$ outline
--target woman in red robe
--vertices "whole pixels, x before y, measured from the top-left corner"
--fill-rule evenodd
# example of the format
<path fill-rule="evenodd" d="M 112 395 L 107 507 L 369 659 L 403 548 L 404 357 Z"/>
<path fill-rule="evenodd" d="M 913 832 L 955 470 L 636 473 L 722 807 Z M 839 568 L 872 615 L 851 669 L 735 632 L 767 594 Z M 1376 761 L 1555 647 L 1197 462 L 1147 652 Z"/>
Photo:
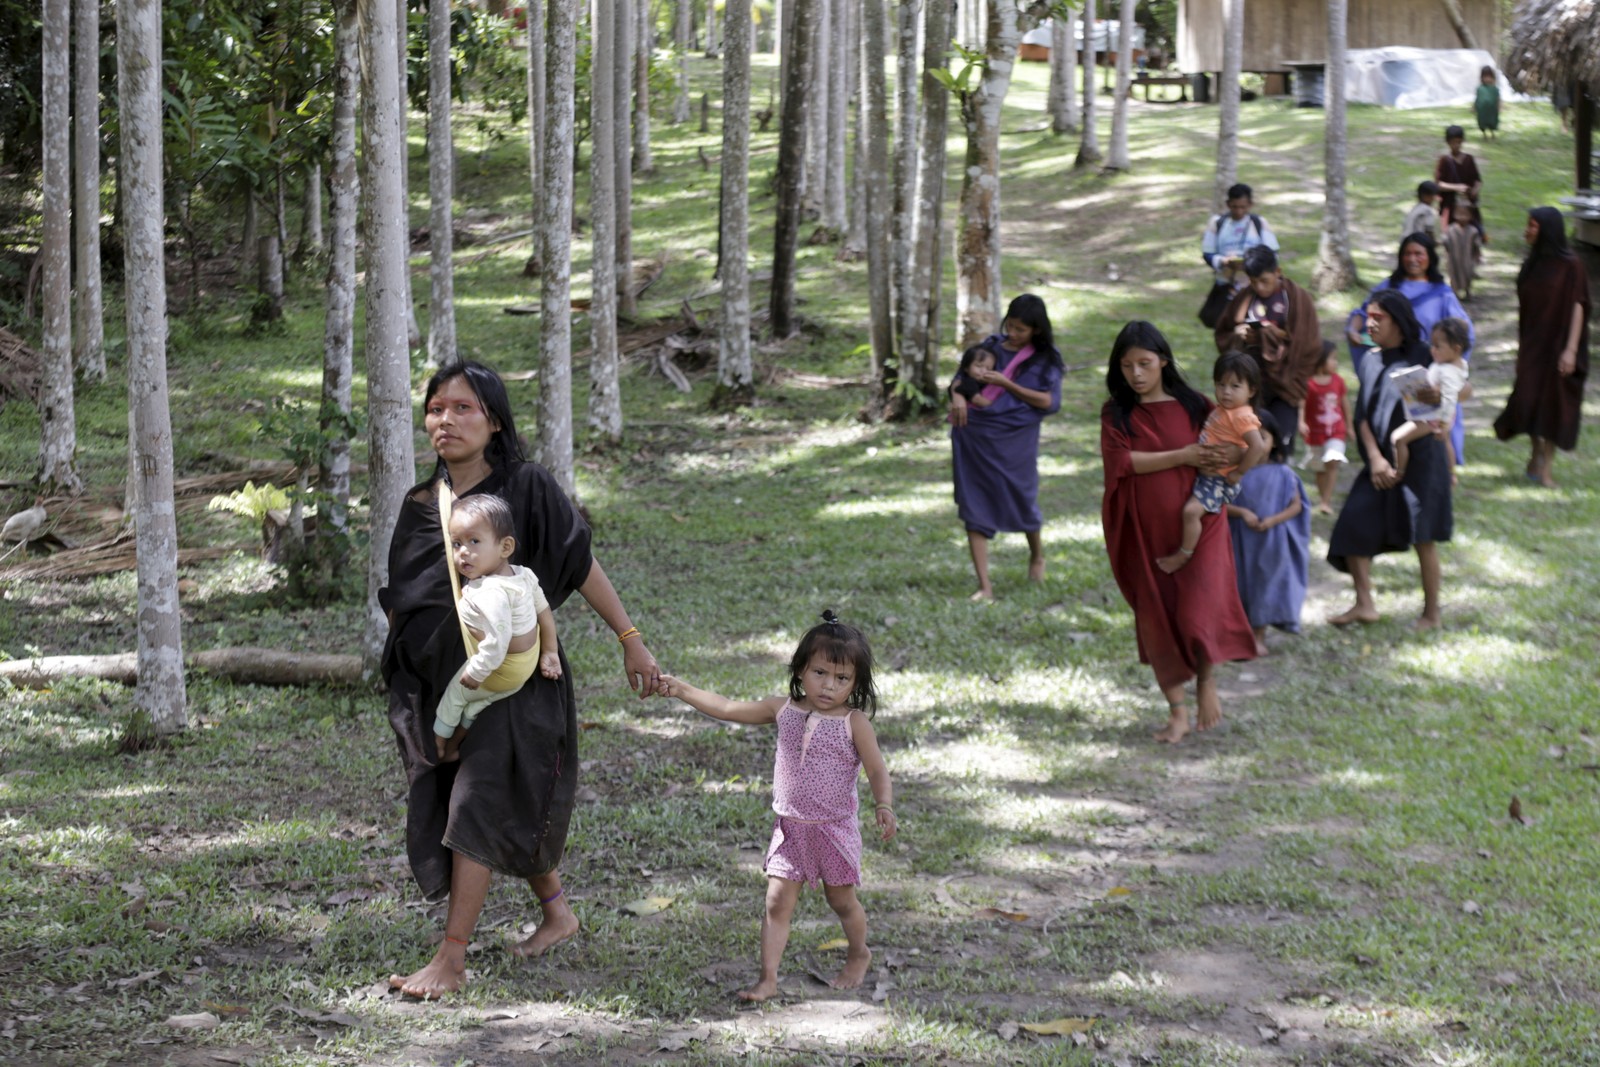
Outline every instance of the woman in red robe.
<path fill-rule="evenodd" d="M 1213 472 L 1239 459 L 1235 446 L 1200 444 L 1197 438 L 1213 404 L 1185 382 L 1164 336 L 1149 322 L 1135 321 L 1123 328 L 1113 347 L 1106 376 L 1110 398 L 1102 410 L 1102 452 L 1105 474 L 1102 520 L 1108 555 L 1118 585 L 1134 612 L 1140 662 L 1150 664 L 1169 706 L 1169 722 L 1154 736 L 1160 741 L 1177 744 L 1190 730 L 1185 685 L 1196 679 L 1196 728 L 1206 730 L 1220 723 L 1221 709 L 1213 668 L 1219 662 L 1254 658 L 1254 637 L 1238 595 L 1230 535 L 1223 515 L 1205 515 L 1201 535 L 1189 564 L 1171 575 L 1157 568 L 1156 559 L 1177 550 L 1182 534 L 1181 510 L 1192 492 L 1197 469 Z"/>
<path fill-rule="evenodd" d="M 1524 432 L 1531 436 L 1532 450 L 1526 469 L 1526 478 L 1548 488 L 1555 488 L 1551 470 L 1555 450 L 1574 451 L 1579 433 L 1584 386 L 1589 368 L 1589 320 L 1592 307 L 1584 264 L 1567 245 L 1562 214 L 1553 207 L 1532 208 L 1524 235 L 1531 248 L 1518 277 L 1519 316 L 1518 335 L 1519 344 L 1514 385 L 1505 409 L 1493 424 L 1498 438 L 1506 441 Z"/>

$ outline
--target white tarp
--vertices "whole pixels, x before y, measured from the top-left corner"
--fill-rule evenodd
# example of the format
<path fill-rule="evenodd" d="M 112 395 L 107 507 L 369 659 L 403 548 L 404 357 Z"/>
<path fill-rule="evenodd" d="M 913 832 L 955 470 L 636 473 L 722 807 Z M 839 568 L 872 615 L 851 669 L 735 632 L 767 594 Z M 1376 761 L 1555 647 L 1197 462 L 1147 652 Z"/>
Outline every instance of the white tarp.
<path fill-rule="evenodd" d="M 1502 100 L 1522 99 L 1512 91 L 1504 74 L 1487 51 L 1479 49 L 1428 49 L 1400 46 L 1372 49 L 1352 49 L 1347 52 L 1346 85 L 1347 98 L 1350 102 L 1376 104 L 1402 109 L 1449 106 L 1469 107 L 1473 103 L 1483 66 L 1495 66 Z"/>
<path fill-rule="evenodd" d="M 1120 20 L 1097 20 L 1095 26 L 1095 39 L 1096 51 L 1100 53 L 1115 51 L 1120 35 Z M 1046 19 L 1023 36 L 1022 43 L 1039 46 L 1048 49 L 1052 42 L 1051 20 Z M 1131 36 L 1133 51 L 1142 51 L 1145 46 L 1144 28 L 1135 25 Z M 1081 21 L 1075 18 L 1072 25 L 1073 37 L 1076 46 L 1081 50 L 1082 36 Z"/>

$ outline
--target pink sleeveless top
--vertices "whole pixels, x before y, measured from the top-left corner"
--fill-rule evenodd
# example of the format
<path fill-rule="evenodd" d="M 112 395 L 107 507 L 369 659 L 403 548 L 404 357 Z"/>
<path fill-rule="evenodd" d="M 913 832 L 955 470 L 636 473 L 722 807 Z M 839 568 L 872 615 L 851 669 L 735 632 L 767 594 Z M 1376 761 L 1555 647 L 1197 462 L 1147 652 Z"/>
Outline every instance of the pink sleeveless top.
<path fill-rule="evenodd" d="M 790 700 L 780 710 L 777 721 L 778 741 L 774 780 L 773 811 L 781 817 L 809 822 L 855 820 L 858 811 L 857 782 L 861 763 L 851 736 L 849 719 L 804 712 Z"/>

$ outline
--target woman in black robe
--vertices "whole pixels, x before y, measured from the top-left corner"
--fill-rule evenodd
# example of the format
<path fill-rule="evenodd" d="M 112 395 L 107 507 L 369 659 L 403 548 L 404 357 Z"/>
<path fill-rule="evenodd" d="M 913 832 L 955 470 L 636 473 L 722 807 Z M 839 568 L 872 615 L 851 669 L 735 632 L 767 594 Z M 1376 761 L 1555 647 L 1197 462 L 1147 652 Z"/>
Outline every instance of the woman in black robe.
<path fill-rule="evenodd" d="M 1440 624 L 1440 567 L 1436 543 L 1451 540 L 1453 526 L 1450 474 L 1445 447 L 1437 434 L 1412 442 L 1406 468 L 1396 469 L 1391 434 L 1407 419 L 1398 389 L 1388 375 L 1405 366 L 1425 368 L 1431 363 L 1429 345 L 1421 340 L 1409 299 L 1394 289 L 1375 293 L 1367 310 L 1367 330 L 1376 347 L 1360 353 L 1355 366 L 1361 383 L 1356 406 L 1356 429 L 1363 463 L 1330 536 L 1327 562 L 1352 577 L 1356 599 L 1352 608 L 1327 620 L 1334 625 L 1376 622 L 1379 617 L 1372 593 L 1371 566 L 1374 555 L 1416 547 L 1425 603 L 1415 627 L 1428 630 Z M 1424 402 L 1437 402 L 1437 390 L 1421 393 Z"/>
<path fill-rule="evenodd" d="M 486 706 L 462 742 L 458 762 L 439 762 L 431 725 L 438 699 L 466 658 L 452 589 L 438 504 L 441 482 L 457 495 L 498 494 L 511 505 L 517 542 L 513 563 L 532 569 L 554 609 L 578 591 L 618 636 L 629 683 L 644 696 L 653 691 L 660 671 L 590 548 L 590 530 L 547 470 L 523 457 L 504 384 L 493 370 L 469 361 L 444 368 L 427 384 L 424 427 L 439 458 L 434 477 L 406 494 L 390 546 L 388 586 L 380 596 L 391 623 L 381 669 L 390 693 L 389 717 L 408 778 L 407 849 L 414 877 L 426 898 L 450 897 L 444 937 L 431 963 L 409 977 L 391 976 L 391 985 L 415 997 L 434 998 L 459 989 L 465 981 L 465 955 L 494 872 L 527 879 L 542 907 L 542 923 L 515 952 L 535 957 L 579 930 L 557 871 L 575 801 L 578 768 L 576 707 L 572 674 L 563 650 L 558 681 L 535 673 L 519 692 Z"/>
<path fill-rule="evenodd" d="M 1532 208 L 1524 235 L 1531 248 L 1518 276 L 1519 317 L 1518 332 L 1519 346 L 1512 392 L 1494 427 L 1498 439 L 1507 440 L 1523 432 L 1530 434 L 1532 445 L 1526 478 L 1550 489 L 1556 486 L 1550 471 L 1556 447 L 1569 452 L 1577 446 L 1583 391 L 1589 365 L 1588 332 L 1591 302 L 1584 264 L 1567 245 L 1562 214 L 1553 207 Z"/>

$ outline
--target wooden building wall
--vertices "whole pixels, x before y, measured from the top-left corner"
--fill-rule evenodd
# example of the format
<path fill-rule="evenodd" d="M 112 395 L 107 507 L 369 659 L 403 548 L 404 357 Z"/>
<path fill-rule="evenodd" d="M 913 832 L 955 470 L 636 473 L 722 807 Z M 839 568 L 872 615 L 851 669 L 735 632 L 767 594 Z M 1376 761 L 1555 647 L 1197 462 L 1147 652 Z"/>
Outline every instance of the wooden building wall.
<path fill-rule="evenodd" d="M 1327 9 L 1322 0 L 1244 0 L 1245 19 L 1243 69 L 1248 72 L 1284 71 L 1284 61 L 1315 61 L 1325 58 Z M 1404 45 L 1425 48 L 1460 48 L 1461 44 L 1437 0 L 1348 0 L 1348 47 L 1354 49 Z M 1186 73 L 1215 72 L 1222 70 L 1222 15 L 1225 0 L 1179 0 L 1177 58 L 1179 69 Z M 1461 7 L 1480 46 L 1495 54 L 1502 32 L 1497 0 L 1462 0 Z"/>

